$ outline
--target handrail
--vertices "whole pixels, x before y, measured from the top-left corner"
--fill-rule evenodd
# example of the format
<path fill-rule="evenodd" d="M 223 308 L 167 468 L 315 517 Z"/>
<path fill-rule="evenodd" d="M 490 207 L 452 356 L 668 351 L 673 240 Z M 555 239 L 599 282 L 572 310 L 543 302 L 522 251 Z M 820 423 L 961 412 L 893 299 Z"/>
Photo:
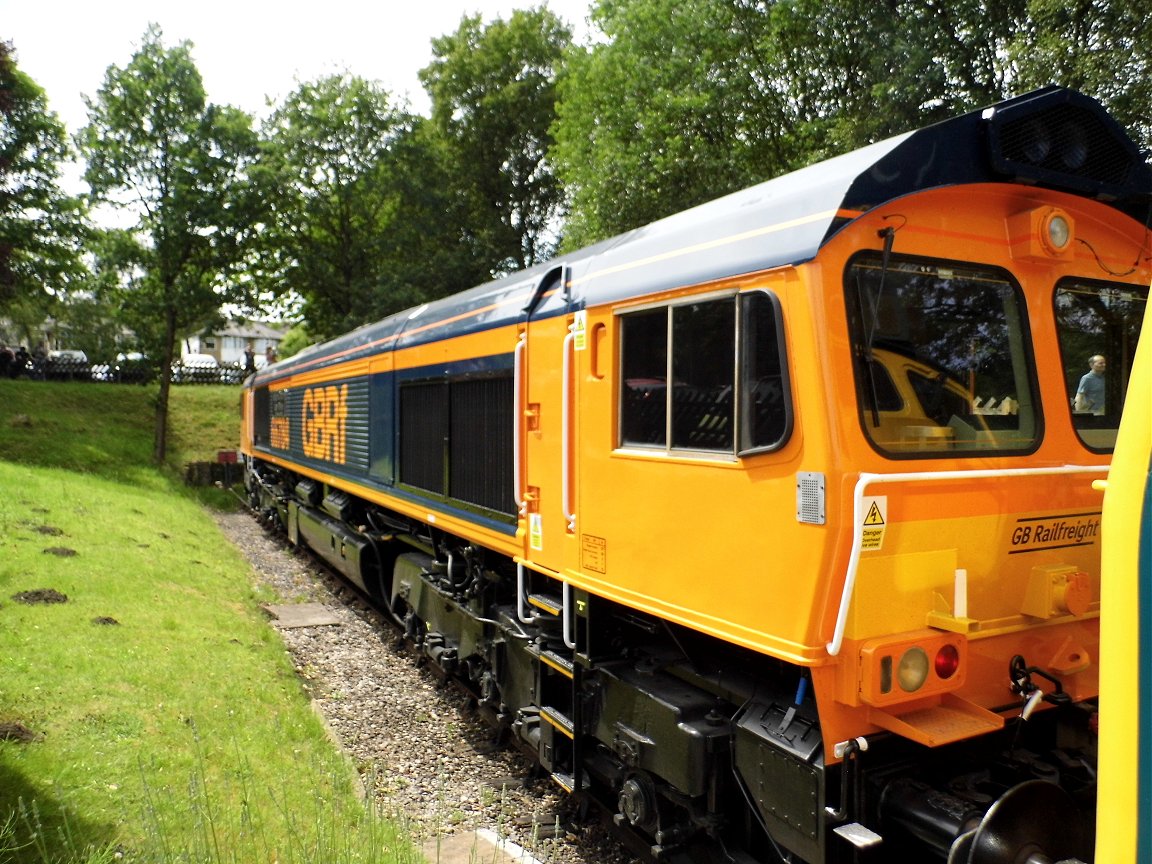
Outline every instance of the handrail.
<path fill-rule="evenodd" d="M 572 482 L 571 423 L 572 401 L 571 373 L 575 326 L 573 322 L 563 342 L 562 388 L 562 504 L 568 532 L 574 533 L 576 517 L 572 503 Z"/>
<path fill-rule="evenodd" d="M 864 520 L 866 515 L 863 511 L 864 490 L 871 485 L 880 484 L 929 480 L 959 480 L 1022 476 L 1036 476 L 1085 473 L 1098 471 L 1107 473 L 1108 465 L 1090 466 L 1067 465 L 1047 468 L 987 469 L 961 471 L 913 472 L 886 474 L 861 473 L 855 487 L 853 495 L 853 533 L 852 546 L 834 632 L 832 639 L 825 647 L 829 655 L 836 656 L 841 649 L 863 544 Z"/>
<path fill-rule="evenodd" d="M 530 624 L 534 622 L 534 615 L 529 615 L 524 604 L 525 568 L 523 562 L 517 562 L 517 584 L 516 588 L 517 600 L 516 608 L 518 621 L 525 624 Z"/>
<path fill-rule="evenodd" d="M 570 610 L 572 602 L 571 585 L 566 580 L 562 587 L 562 613 L 563 617 L 562 624 L 562 638 L 565 645 L 571 650 L 575 650 L 577 646 L 575 641 L 571 633 L 571 614 Z"/>
<path fill-rule="evenodd" d="M 518 514 L 523 517 L 525 510 L 525 498 L 523 486 L 523 444 L 522 446 L 524 416 L 523 371 L 523 358 L 526 347 L 526 332 L 520 334 L 514 350 L 514 376 L 513 385 L 514 391 L 513 458 L 514 480 L 514 496 Z"/>
<path fill-rule="evenodd" d="M 526 609 L 525 578 L 526 569 L 523 561 L 517 561 L 516 588 L 516 609 L 517 619 L 523 624 L 532 624 L 536 622 L 538 616 Z M 563 642 L 570 650 L 575 650 L 576 646 L 571 630 L 572 589 L 570 583 L 562 581 L 562 608 L 561 613 Z"/>

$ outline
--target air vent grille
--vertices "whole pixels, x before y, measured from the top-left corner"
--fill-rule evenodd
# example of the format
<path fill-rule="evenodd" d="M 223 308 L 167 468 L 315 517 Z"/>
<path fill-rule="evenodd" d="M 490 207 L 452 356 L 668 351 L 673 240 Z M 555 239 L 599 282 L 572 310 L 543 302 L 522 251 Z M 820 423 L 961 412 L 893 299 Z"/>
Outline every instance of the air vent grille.
<path fill-rule="evenodd" d="M 797 519 L 799 523 L 825 525 L 825 478 L 822 473 L 814 472 L 797 472 Z"/>

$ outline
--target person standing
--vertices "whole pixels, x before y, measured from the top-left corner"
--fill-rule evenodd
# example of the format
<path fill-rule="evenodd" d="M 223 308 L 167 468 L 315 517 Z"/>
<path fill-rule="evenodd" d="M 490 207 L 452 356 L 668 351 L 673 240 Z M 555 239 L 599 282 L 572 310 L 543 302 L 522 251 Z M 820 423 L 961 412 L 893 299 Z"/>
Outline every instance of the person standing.
<path fill-rule="evenodd" d="M 1076 413 L 1089 413 L 1102 416 L 1105 412 L 1105 383 L 1106 359 L 1101 355 L 1095 355 L 1090 358 L 1090 370 L 1081 377 L 1073 402 L 1073 406 Z"/>
<path fill-rule="evenodd" d="M 244 352 L 244 371 L 246 375 L 256 372 L 255 353 L 253 346 L 249 343 Z"/>

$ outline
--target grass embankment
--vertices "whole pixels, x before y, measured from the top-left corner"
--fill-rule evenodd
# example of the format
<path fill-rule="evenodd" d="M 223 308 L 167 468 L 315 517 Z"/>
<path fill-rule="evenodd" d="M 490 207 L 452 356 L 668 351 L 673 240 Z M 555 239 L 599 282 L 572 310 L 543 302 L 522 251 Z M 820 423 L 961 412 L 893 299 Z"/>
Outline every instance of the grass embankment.
<path fill-rule="evenodd" d="M 218 531 L 210 515 L 171 471 L 150 467 L 154 388 L 0 380 L 0 728 L 35 733 L 33 741 L 0 740 L 0 864 L 124 860 L 144 862 L 316 862 L 418 860 L 407 845 L 358 801 L 355 772 L 331 743 L 297 680 L 291 661 L 257 604 L 269 600 L 254 587 L 250 567 Z M 172 468 L 237 446 L 237 387 L 173 389 Z M 67 602 L 22 602 L 14 596 L 35 591 L 34 600 L 53 599 L 48 590 L 67 597 Z"/>

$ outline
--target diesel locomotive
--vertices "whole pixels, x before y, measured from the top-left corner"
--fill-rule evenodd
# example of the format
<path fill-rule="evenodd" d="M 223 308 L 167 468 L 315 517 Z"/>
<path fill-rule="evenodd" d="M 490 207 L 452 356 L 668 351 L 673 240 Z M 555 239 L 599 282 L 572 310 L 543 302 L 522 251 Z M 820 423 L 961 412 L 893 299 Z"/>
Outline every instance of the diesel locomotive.
<path fill-rule="evenodd" d="M 251 506 L 370 595 L 429 662 L 468 688 L 481 712 L 569 793 L 602 806 L 622 832 L 659 859 L 749 862 L 1029 862 L 1093 860 L 1099 718 L 1102 494 L 1149 292 L 1152 171 L 1123 129 L 1091 98 L 1054 86 L 892 138 L 721 198 L 555 260 L 380 321 L 260 370 L 244 384 L 242 439 Z"/>

